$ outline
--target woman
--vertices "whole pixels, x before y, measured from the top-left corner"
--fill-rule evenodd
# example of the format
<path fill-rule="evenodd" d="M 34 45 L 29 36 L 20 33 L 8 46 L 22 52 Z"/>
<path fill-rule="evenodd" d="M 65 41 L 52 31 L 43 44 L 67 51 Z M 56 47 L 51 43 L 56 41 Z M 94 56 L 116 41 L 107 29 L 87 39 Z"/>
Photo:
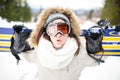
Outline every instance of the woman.
<path fill-rule="evenodd" d="M 95 65 L 97 64 L 96 61 L 87 55 L 85 44 L 85 40 L 80 38 L 80 29 L 78 21 L 77 23 L 77 18 L 73 11 L 69 9 L 65 8 L 55 7 L 54 8 L 50 8 L 43 10 L 39 16 L 37 23 L 37 25 L 31 34 L 30 39 L 29 37 L 28 41 L 32 48 L 33 46 L 35 49 L 33 53 L 27 53 L 30 55 L 27 55 L 24 57 L 30 61 L 34 61 L 37 63 L 39 76 L 39 80 L 78 80 L 80 76 L 81 72 L 85 67 Z"/>

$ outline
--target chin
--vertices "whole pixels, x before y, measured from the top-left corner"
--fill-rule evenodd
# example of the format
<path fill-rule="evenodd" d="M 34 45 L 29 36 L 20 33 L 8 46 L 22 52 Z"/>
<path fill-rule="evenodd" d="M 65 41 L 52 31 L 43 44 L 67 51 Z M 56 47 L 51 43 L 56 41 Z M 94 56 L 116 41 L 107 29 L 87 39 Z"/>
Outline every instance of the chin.
<path fill-rule="evenodd" d="M 60 49 L 64 46 L 60 44 L 61 45 L 53 46 L 57 49 Z"/>

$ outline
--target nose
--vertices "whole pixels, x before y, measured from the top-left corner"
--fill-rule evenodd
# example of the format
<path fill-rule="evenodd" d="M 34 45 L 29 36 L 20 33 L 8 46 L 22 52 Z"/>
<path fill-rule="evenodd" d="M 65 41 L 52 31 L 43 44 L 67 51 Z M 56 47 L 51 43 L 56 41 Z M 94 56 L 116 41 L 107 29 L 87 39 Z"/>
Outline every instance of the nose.
<path fill-rule="evenodd" d="M 59 32 L 54 36 L 59 37 L 63 35 L 61 32 Z"/>

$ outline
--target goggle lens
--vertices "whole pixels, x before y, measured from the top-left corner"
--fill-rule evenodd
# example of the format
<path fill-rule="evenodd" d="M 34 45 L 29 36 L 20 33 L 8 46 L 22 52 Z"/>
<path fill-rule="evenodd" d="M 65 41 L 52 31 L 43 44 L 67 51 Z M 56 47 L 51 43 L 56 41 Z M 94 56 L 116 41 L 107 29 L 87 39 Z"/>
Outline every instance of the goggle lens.
<path fill-rule="evenodd" d="M 47 34 L 50 36 L 54 36 L 59 32 L 62 34 L 69 34 L 70 30 L 70 26 L 66 23 L 52 23 L 48 25 L 47 28 Z"/>

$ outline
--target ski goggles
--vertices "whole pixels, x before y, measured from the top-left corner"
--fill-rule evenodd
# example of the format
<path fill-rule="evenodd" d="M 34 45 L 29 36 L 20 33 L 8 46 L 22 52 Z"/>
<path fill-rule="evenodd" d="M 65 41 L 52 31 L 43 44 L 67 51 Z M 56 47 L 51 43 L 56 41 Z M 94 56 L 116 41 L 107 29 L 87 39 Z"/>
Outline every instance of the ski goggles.
<path fill-rule="evenodd" d="M 55 36 L 59 33 L 63 35 L 68 34 L 70 33 L 71 27 L 70 29 L 70 24 L 66 23 L 62 23 L 60 22 L 58 23 L 51 23 L 47 26 L 46 31 L 49 36 Z"/>

